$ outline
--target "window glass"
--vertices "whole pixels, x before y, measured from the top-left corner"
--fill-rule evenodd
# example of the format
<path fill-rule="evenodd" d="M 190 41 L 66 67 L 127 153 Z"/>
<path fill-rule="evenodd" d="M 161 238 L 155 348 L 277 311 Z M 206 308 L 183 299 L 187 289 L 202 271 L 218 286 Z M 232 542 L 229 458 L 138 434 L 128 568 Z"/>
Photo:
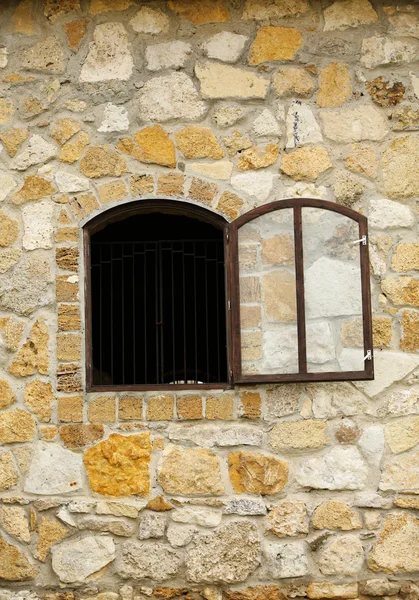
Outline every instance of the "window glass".
<path fill-rule="evenodd" d="M 344 215 L 319 208 L 302 207 L 302 222 L 304 269 L 304 285 L 306 328 L 307 368 L 308 373 L 319 372 L 360 371 L 364 370 L 364 352 L 360 256 L 359 227 L 358 223 Z"/>
<path fill-rule="evenodd" d="M 238 234 L 239 249 L 238 254 L 239 270 L 242 370 L 243 374 L 281 373 L 285 374 L 298 373 L 298 348 L 296 298 L 294 233 L 293 209 L 284 209 L 279 211 L 267 213 L 240 227 Z"/>

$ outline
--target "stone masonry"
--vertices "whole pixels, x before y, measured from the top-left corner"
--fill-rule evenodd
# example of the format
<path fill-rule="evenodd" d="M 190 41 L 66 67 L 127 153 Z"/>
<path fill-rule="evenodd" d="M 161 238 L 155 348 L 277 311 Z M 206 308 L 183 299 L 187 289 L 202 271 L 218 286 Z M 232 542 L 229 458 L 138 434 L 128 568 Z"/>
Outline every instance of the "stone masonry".
<path fill-rule="evenodd" d="M 286 598 L 418 600 L 419 589 L 419 3 L 399 0 L 4 0 L 0 10 L 0 600 L 282 600 Z M 152 393 L 86 393 L 84 367 L 84 272 L 81 227 L 92 217 L 119 204 L 146 198 L 189 200 L 232 219 L 254 207 L 280 198 L 322 198 L 353 208 L 369 217 L 376 378 L 370 382 L 241 386 L 225 390 Z M 358 319 L 341 326 L 338 348 L 362 347 Z M 276 251 L 286 260 L 290 242 L 284 234 L 281 248 L 263 245 L 264 265 Z M 285 322 L 294 311 L 287 281 L 281 281 Z M 266 303 L 278 293 L 276 274 L 266 277 Z M 250 306 L 241 314 L 250 330 L 258 320 L 257 308 Z M 255 338 L 248 335 L 249 360 L 257 359 Z"/>

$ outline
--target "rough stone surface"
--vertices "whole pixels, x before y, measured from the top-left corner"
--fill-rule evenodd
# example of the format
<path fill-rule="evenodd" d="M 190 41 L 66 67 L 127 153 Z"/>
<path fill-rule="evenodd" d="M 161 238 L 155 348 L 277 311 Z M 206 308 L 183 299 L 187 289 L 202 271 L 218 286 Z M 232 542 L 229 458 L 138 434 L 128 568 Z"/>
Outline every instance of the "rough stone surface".
<path fill-rule="evenodd" d="M 235 583 L 244 581 L 256 568 L 259 562 L 260 542 L 255 525 L 246 521 L 233 521 L 212 533 L 197 536 L 186 556 L 187 577 L 189 581 L 200 583 L 214 583 L 218 582 L 225 583 Z"/>
<path fill-rule="evenodd" d="M 282 451 L 296 449 L 304 449 L 321 447 L 326 444 L 327 440 L 325 433 L 328 424 L 322 421 L 306 420 L 302 421 L 281 423 L 276 424 L 270 433 L 269 442 L 271 447 L 277 451 Z"/>
<path fill-rule="evenodd" d="M 368 471 L 367 467 L 358 450 L 352 447 L 335 447 L 323 456 L 310 459 L 303 461 L 297 474 L 297 481 L 302 486 L 317 489 L 328 489 L 332 490 L 347 489 L 363 489 L 367 483 Z"/>
<path fill-rule="evenodd" d="M 130 154 L 140 162 L 149 163 L 153 163 L 169 167 L 175 167 L 176 163 L 175 149 L 174 145 L 167 132 L 159 125 L 154 125 L 143 129 L 136 133 L 133 141 L 129 138 L 122 138 L 118 145 L 118 149 L 126 154 Z"/>
<path fill-rule="evenodd" d="M 39 248 L 48 249 L 52 247 L 53 224 L 52 220 L 54 212 L 54 208 L 53 204 L 47 201 L 43 201 L 25 206 L 22 210 L 22 214 L 24 227 L 23 246 L 26 250 L 34 250 Z"/>
<path fill-rule="evenodd" d="M 378 110 L 372 106 L 367 105 L 354 108 L 344 108 L 321 112 L 320 117 L 322 121 L 324 133 L 327 138 L 340 143 L 360 142 L 365 140 L 380 141 L 388 134 L 388 126 L 385 118 Z"/>
<path fill-rule="evenodd" d="M 71 583 L 84 582 L 86 578 L 104 568 L 115 559 L 115 546 L 111 537 L 107 536 L 88 536 L 78 540 L 70 540 L 62 543 L 52 549 L 52 567 L 54 571 L 58 576 L 61 582 L 66 583 Z"/>
<path fill-rule="evenodd" d="M 324 10 L 324 14 L 325 24 L 324 31 L 343 30 L 369 24 L 375 23 L 378 19 L 378 15 L 368 0 L 336 0 L 333 4 Z"/>
<path fill-rule="evenodd" d="M 266 522 L 266 531 L 270 532 L 279 537 L 295 537 L 303 534 L 307 534 L 309 530 L 307 513 L 305 503 L 298 501 L 289 501 L 287 500 L 282 502 L 270 512 Z"/>
<path fill-rule="evenodd" d="M 331 63 L 322 70 L 319 79 L 319 90 L 317 98 L 318 106 L 322 108 L 329 108 L 341 106 L 350 98 L 352 91 L 351 77 L 347 66 L 343 63 Z"/>
<path fill-rule="evenodd" d="M 385 462 L 383 469 L 379 487 L 382 491 L 391 490 L 402 491 L 419 490 L 419 453 L 412 453 L 414 454 L 405 455 L 391 459 Z"/>
<path fill-rule="evenodd" d="M 48 519 L 47 517 L 43 517 L 38 527 L 38 538 L 36 552 L 36 557 L 43 562 L 45 562 L 51 547 L 62 540 L 66 535 L 68 531 L 67 528 L 62 525 L 57 521 Z"/>
<path fill-rule="evenodd" d="M 243 99 L 264 98 L 266 95 L 269 83 L 267 79 L 240 68 L 220 64 L 213 62 L 200 63 L 195 66 L 195 73 L 201 84 L 201 92 L 204 97 L 208 99 L 227 98 Z"/>
<path fill-rule="evenodd" d="M 345 535 L 333 539 L 321 553 L 318 563 L 322 575 L 355 576 L 363 566 L 364 560 L 364 553 L 361 541 L 353 535 Z"/>
<path fill-rule="evenodd" d="M 262 27 L 258 30 L 257 35 L 250 49 L 249 60 L 249 64 L 256 65 L 267 61 L 292 60 L 303 43 L 303 38 L 299 30 L 293 28 L 289 28 L 268 26 L 269 27 Z"/>
<path fill-rule="evenodd" d="M 150 8 L 147 6 L 142 6 L 141 8 L 131 20 L 130 23 L 131 27 L 138 33 L 144 33 L 154 35 L 168 32 L 170 22 L 168 16 L 161 11 L 163 10 Z"/>
<path fill-rule="evenodd" d="M 36 134 L 31 136 L 24 150 L 17 154 L 10 165 L 12 169 L 22 171 L 34 165 L 47 162 L 56 156 L 56 148 L 39 135 Z"/>
<path fill-rule="evenodd" d="M 0 491 L 4 491 L 14 487 L 18 483 L 19 479 L 19 474 L 16 466 L 11 452 L 5 452 L 0 455 Z"/>
<path fill-rule="evenodd" d="M 213 36 L 206 42 L 202 46 L 205 53 L 209 58 L 220 60 L 229 63 L 234 63 L 239 59 L 243 51 L 248 38 L 245 36 L 223 31 Z"/>
<path fill-rule="evenodd" d="M 64 494 L 78 490 L 83 487 L 82 458 L 79 454 L 76 454 L 57 445 L 44 442 L 39 442 L 36 446 L 25 483 L 25 491 L 29 493 L 43 495 Z"/>
<path fill-rule="evenodd" d="M 106 440 L 88 449 L 85 454 L 84 461 L 89 479 L 89 483 L 92 490 L 102 495 L 123 496 L 135 494 L 144 496 L 148 494 L 150 487 L 149 465 L 151 457 L 151 448 L 150 437 L 148 433 L 144 433 L 128 436 L 124 436 L 117 434 L 113 434 Z"/>
<path fill-rule="evenodd" d="M 158 480 L 163 489 L 168 493 L 185 495 L 206 495 L 211 494 L 218 495 L 223 493 L 223 486 L 221 482 L 221 473 L 219 460 L 211 450 L 199 448 L 197 449 L 189 449 L 169 444 L 164 450 L 158 471 Z"/>
<path fill-rule="evenodd" d="M 133 68 L 133 59 L 129 47 L 127 33 L 122 23 L 105 23 L 96 26 L 93 35 L 93 40 L 89 47 L 89 52 L 81 70 L 80 79 L 83 82 L 96 82 L 114 80 L 121 80 L 126 81 L 131 77 Z"/>
<path fill-rule="evenodd" d="M 362 525 L 359 515 L 344 502 L 336 500 L 329 500 L 331 501 L 326 501 L 316 508 L 314 513 L 312 522 L 315 529 L 336 529 L 344 531 L 360 529 Z"/>
<path fill-rule="evenodd" d="M 402 198 L 417 195 L 419 190 L 417 175 L 417 162 L 419 155 L 419 143 L 417 138 L 411 136 L 402 138 L 393 141 L 388 149 L 383 153 L 382 164 L 383 177 L 386 193 L 391 197 L 400 197 Z"/>
<path fill-rule="evenodd" d="M 65 65 L 64 54 L 63 49 L 57 37 L 52 35 L 39 42 L 24 52 L 21 64 L 24 69 L 40 71 L 45 71 L 53 73 L 60 73 L 64 71 Z"/>
<path fill-rule="evenodd" d="M 385 36 L 376 35 L 371 37 L 364 38 L 362 45 L 362 49 L 361 64 L 367 68 L 372 69 L 378 66 L 396 63 L 406 62 L 410 62 L 416 59 L 419 43 L 411 38 L 393 39 L 389 39 Z"/>
<path fill-rule="evenodd" d="M 234 452 L 229 455 L 229 472 L 231 483 L 236 493 L 243 493 L 267 495 L 275 494 L 282 490 L 286 484 L 288 479 L 288 464 L 273 457 L 251 452 Z"/>
<path fill-rule="evenodd" d="M 141 580 L 147 578 L 153 579 L 160 582 L 173 577 L 179 570 L 182 563 L 181 556 L 179 552 L 162 543 L 156 542 L 152 545 L 142 542 L 130 541 L 124 543 L 120 551 L 115 566 L 117 573 L 124 579 L 128 579 Z"/>
<path fill-rule="evenodd" d="M 261 171 L 256 173 L 252 172 L 248 172 L 235 175 L 231 177 L 231 184 L 234 189 L 240 193 L 243 193 L 249 196 L 257 198 L 257 200 L 261 202 L 266 201 L 269 197 L 274 183 L 275 175 L 269 172 Z"/>
<path fill-rule="evenodd" d="M 178 442 L 191 442 L 199 446 L 209 447 L 216 446 L 225 447 L 242 445 L 261 446 L 263 438 L 262 432 L 258 428 L 246 425 L 237 425 L 231 426 L 219 424 L 215 425 L 174 425 L 169 428 L 169 439 Z"/>
<path fill-rule="evenodd" d="M 208 128 L 193 126 L 187 126 L 175 134 L 176 145 L 186 158 L 202 158 L 219 159 L 224 157 L 224 152 L 212 131 Z"/>
<path fill-rule="evenodd" d="M 283 579 L 303 577 L 309 573 L 307 553 L 304 544 L 300 542 L 287 543 L 267 542 L 265 549 L 265 553 L 267 561 L 268 572 L 274 579 Z"/>
<path fill-rule="evenodd" d="M 317 179 L 323 173 L 333 166 L 327 149 L 319 146 L 311 146 L 306 148 L 300 148 L 292 152 L 283 155 L 281 159 L 281 171 L 296 180 L 309 179 Z"/>
<path fill-rule="evenodd" d="M 386 516 L 378 541 L 373 547 L 368 557 L 368 565 L 371 570 L 394 574 L 413 572 L 418 570 L 419 558 L 418 548 L 416 543 L 419 533 L 419 520 L 408 514 L 394 514 Z"/>
<path fill-rule="evenodd" d="M 307 105 L 299 101 L 293 102 L 288 111 L 286 121 L 286 148 L 293 148 L 307 144 L 314 144 L 323 142 L 323 137 L 319 126 L 314 116 L 312 109 Z"/>
<path fill-rule="evenodd" d="M 197 25 L 208 23 L 221 23 L 226 21 L 229 17 L 229 12 L 226 4 L 224 0 L 169 0 L 168 5 L 170 9 L 174 11 L 182 18 L 192 22 Z"/>
<path fill-rule="evenodd" d="M 192 53 L 192 48 L 190 44 L 182 41 L 175 41 L 166 43 L 153 45 L 146 48 L 146 56 L 147 69 L 150 71 L 157 71 L 170 68 L 179 69 L 184 66 L 186 62 Z"/>
<path fill-rule="evenodd" d="M 54 397 L 51 383 L 47 383 L 39 379 L 35 379 L 25 387 L 24 401 L 29 410 L 37 416 L 39 420 L 46 422 L 50 421 L 52 413 L 52 405 Z"/>
<path fill-rule="evenodd" d="M 173 73 L 168 76 L 156 77 L 147 82 L 142 89 L 139 102 L 141 117 L 145 120 L 164 122 L 173 119 L 195 120 L 203 116 L 206 111 L 206 106 L 204 102 L 200 100 L 196 89 L 191 79 L 185 73 Z"/>
<path fill-rule="evenodd" d="M 7 581 L 25 581 L 33 579 L 38 574 L 38 570 L 31 564 L 25 554 L 20 551 L 17 547 L 10 544 L 2 537 L 0 537 L 0 580 Z"/>

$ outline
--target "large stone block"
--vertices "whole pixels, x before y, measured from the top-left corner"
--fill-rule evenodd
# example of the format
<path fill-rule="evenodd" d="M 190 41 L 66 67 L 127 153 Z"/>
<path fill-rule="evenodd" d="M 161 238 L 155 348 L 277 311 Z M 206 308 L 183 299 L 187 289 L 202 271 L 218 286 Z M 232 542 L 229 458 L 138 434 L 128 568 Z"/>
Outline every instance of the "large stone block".
<path fill-rule="evenodd" d="M 160 582 L 174 577 L 178 572 L 182 564 L 181 553 L 160 542 L 150 543 L 131 541 L 127 541 L 122 545 L 115 567 L 118 574 L 124 579 L 132 579 L 137 580 L 148 579 L 152 579 Z"/>
<path fill-rule="evenodd" d="M 399 514 L 391 514 L 386 517 L 378 540 L 372 549 L 368 557 L 368 567 L 373 571 L 383 572 L 392 574 L 409 573 L 415 572 L 419 570 L 419 520 L 408 514 Z"/>
<path fill-rule="evenodd" d="M 75 539 L 63 542 L 52 549 L 52 567 L 62 583 L 84 583 L 86 578 L 96 573 L 105 567 L 115 559 L 115 546 L 111 536 L 88 536 L 78 540 Z"/>
<path fill-rule="evenodd" d="M 383 154 L 381 163 L 383 175 L 384 184 L 387 194 L 391 197 L 407 197 L 419 195 L 418 160 L 419 162 L 419 138 L 410 136 L 394 140 L 389 147 Z"/>
<path fill-rule="evenodd" d="M 16 547 L 7 543 L 3 537 L 0 537 L 0 581 L 27 581 L 35 578 L 38 573 L 38 571 L 29 561 L 25 554 L 24 554 Z"/>
<path fill-rule="evenodd" d="M 145 432 L 129 436 L 113 434 L 106 440 L 88 449 L 85 454 L 84 461 L 92 491 L 102 495 L 117 496 L 135 495 L 146 496 L 150 488 L 150 481 L 149 466 L 151 458 L 151 447 L 150 434 Z"/>
<path fill-rule="evenodd" d="M 259 563 L 260 543 L 256 525 L 247 521 L 233 521 L 213 533 L 196 536 L 192 546 L 188 549 L 186 557 L 186 574 L 189 581 L 196 583 L 236 583 L 244 581 L 255 570 Z"/>
<path fill-rule="evenodd" d="M 196 120 L 204 116 L 207 109 L 205 104 L 200 98 L 191 78 L 184 73 L 173 73 L 170 75 L 156 77 L 148 81 L 141 90 L 139 101 L 140 113 L 141 118 L 146 121 L 151 121 L 164 122 L 173 119 L 182 119 L 187 121 Z"/>
<path fill-rule="evenodd" d="M 322 456 L 308 459 L 302 462 L 297 473 L 297 481 L 301 486 L 310 488 L 319 489 L 339 490 L 346 489 L 350 490 L 363 489 L 367 483 L 368 475 L 368 468 L 359 451 L 354 447 L 335 447 Z"/>
<path fill-rule="evenodd" d="M 25 492 L 40 495 L 66 494 L 72 492 L 82 489 L 83 481 L 82 456 L 65 449 L 55 443 L 38 442 L 35 448 L 26 479 L 24 488 Z"/>
<path fill-rule="evenodd" d="M 288 481 L 288 463 L 277 459 L 277 458 L 253 452 L 234 452 L 229 455 L 229 473 L 231 482 L 236 493 L 243 493 L 267 495 L 276 494 L 282 490 Z"/>
<path fill-rule="evenodd" d="M 269 84 L 269 80 L 244 69 L 212 62 L 206 62 L 201 64 L 197 63 L 195 67 L 195 73 L 201 84 L 201 92 L 204 97 L 210 99 L 225 98 L 248 99 L 257 98 L 262 99 L 266 96 Z"/>
<path fill-rule="evenodd" d="M 368 0 L 336 0 L 333 4 L 327 7 L 324 11 L 324 16 L 325 24 L 324 31 L 344 30 L 374 23 L 378 20 L 378 15 Z"/>
<path fill-rule="evenodd" d="M 170 444 L 165 449 L 159 464 L 158 471 L 158 480 L 164 491 L 171 494 L 190 495 L 198 496 L 211 494 L 216 495 L 222 494 L 224 490 L 221 479 L 221 472 L 219 459 L 211 450 L 200 448 L 192 449 L 184 448 Z"/>
<path fill-rule="evenodd" d="M 89 52 L 81 70 L 80 79 L 83 82 L 96 82 L 114 80 L 127 80 L 131 77 L 133 68 L 133 59 L 129 47 L 127 33 L 122 23 L 111 23 L 107 22 L 96 26 L 93 35 L 93 40 L 89 47 Z"/>
<path fill-rule="evenodd" d="M 388 135 L 389 129 L 385 118 L 378 109 L 372 106 L 365 105 L 352 108 L 342 108 L 334 110 L 325 110 L 321 111 L 320 116 L 323 126 L 323 130 L 326 137 L 339 143 L 361 142 L 365 140 L 380 141 Z"/>

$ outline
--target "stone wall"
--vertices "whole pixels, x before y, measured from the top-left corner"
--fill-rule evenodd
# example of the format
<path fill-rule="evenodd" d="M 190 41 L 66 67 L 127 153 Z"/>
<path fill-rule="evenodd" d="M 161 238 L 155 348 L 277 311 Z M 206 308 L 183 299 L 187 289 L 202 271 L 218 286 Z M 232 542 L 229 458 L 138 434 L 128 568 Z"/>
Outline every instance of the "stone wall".
<path fill-rule="evenodd" d="M 417 198 L 419 194 L 419 5 L 387 0 L 178 0 L 143 2 L 133 0 L 5 0 L 0 5 L 0 283 L 0 600 L 64 600 L 95 598 L 102 600 L 264 600 L 377 597 L 417 600 L 419 587 L 413 582 L 419 570 L 419 255 Z M 225 391 L 112 394 L 86 394 L 84 380 L 84 325 L 81 226 L 89 219 L 115 205 L 144 197 L 188 199 L 232 219 L 252 208 L 275 199 L 298 197 L 327 198 L 369 216 L 376 378 L 364 383 L 239 386 Z M 360 346 L 357 320 L 341 328 L 344 348 Z M 282 307 L 292 319 L 293 299 Z"/>

